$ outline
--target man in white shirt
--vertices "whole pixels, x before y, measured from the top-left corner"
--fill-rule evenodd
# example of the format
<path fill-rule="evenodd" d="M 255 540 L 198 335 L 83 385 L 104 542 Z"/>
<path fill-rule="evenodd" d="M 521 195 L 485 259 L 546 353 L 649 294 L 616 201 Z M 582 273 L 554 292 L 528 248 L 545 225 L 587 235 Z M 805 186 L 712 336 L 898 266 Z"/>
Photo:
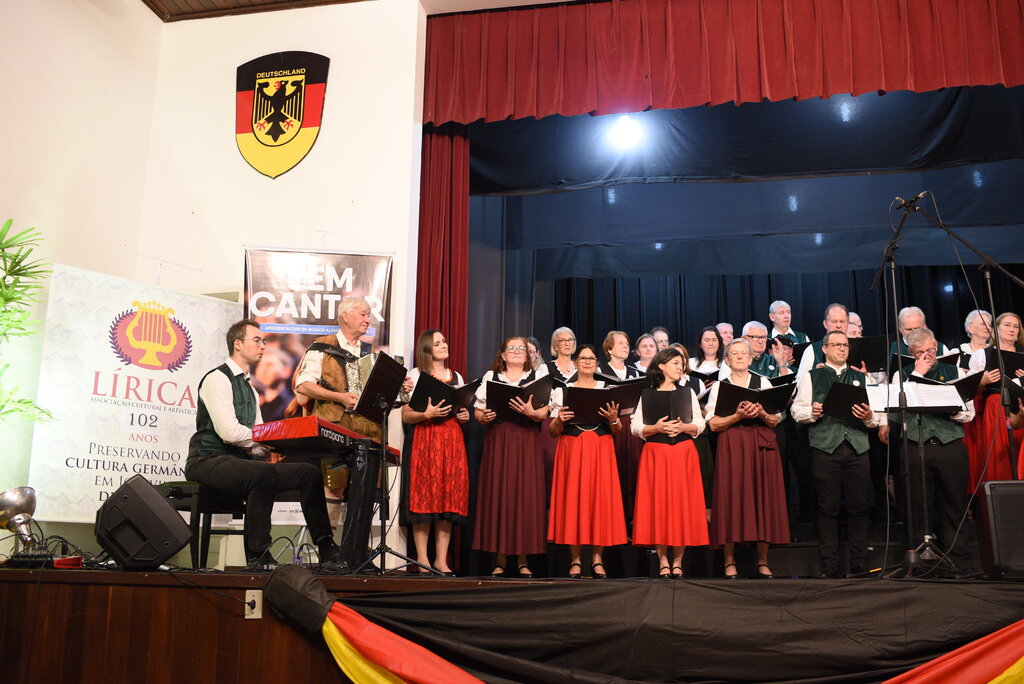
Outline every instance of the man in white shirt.
<path fill-rule="evenodd" d="M 776 300 L 770 304 L 769 311 L 769 318 L 772 322 L 773 326 L 768 335 L 769 339 L 773 340 L 777 337 L 787 337 L 794 344 L 802 344 L 810 341 L 809 337 L 804 333 L 792 329 L 791 325 L 792 317 L 792 313 L 790 305 L 783 300 Z"/>
<path fill-rule="evenodd" d="M 271 539 L 271 515 L 277 491 L 300 490 L 299 500 L 311 537 L 318 546 L 321 563 L 335 561 L 338 548 L 334 543 L 327 513 L 320 471 L 315 466 L 301 463 L 268 463 L 269 448 L 252 440 L 252 427 L 262 422 L 257 393 L 249 382 L 249 368 L 263 357 L 265 345 L 257 322 L 247 319 L 235 323 L 228 330 L 226 338 L 229 355 L 224 364 L 208 372 L 200 382 L 198 394 L 197 430 L 190 441 L 185 473 L 187 478 L 220 491 L 245 498 L 246 507 L 244 536 L 247 562 L 251 569 L 270 569 L 275 563 L 270 553 Z"/>

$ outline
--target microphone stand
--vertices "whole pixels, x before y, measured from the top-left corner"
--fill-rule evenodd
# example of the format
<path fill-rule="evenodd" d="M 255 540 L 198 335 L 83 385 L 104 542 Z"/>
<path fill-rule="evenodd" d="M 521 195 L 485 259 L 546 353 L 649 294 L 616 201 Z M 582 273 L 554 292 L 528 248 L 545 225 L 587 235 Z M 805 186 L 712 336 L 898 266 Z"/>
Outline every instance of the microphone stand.
<path fill-rule="evenodd" d="M 923 216 L 929 221 L 969 249 L 981 258 L 982 263 L 979 268 L 984 278 L 989 302 L 989 311 L 995 312 L 995 308 L 991 280 L 991 270 L 996 269 L 1007 277 L 1020 288 L 1024 289 L 1024 281 L 1011 273 L 988 255 L 967 241 L 943 223 L 940 219 L 932 216 L 914 203 L 909 209 Z M 1008 440 L 1009 458 L 1012 480 L 1018 480 L 1018 455 L 1013 434 L 1013 429 L 1008 425 L 1013 406 L 1008 385 L 1009 380 L 1005 373 L 1005 364 L 999 349 L 998 334 L 993 330 L 995 353 L 1000 374 L 1001 400 L 1003 407 Z"/>
<path fill-rule="evenodd" d="M 897 402 L 901 429 L 900 440 L 902 457 L 900 461 L 901 473 L 904 486 L 904 514 L 908 540 L 912 539 L 914 527 L 913 520 L 912 492 L 910 479 L 908 434 L 909 430 L 908 408 L 903 375 L 903 358 L 899 342 L 899 312 L 896 288 L 896 264 L 895 253 L 898 248 L 902 230 L 913 208 L 913 202 L 903 202 L 903 214 L 894 234 L 884 252 L 883 259 L 870 290 L 874 291 L 888 267 L 892 312 L 895 324 L 894 343 L 897 350 L 897 363 L 896 376 L 899 389 Z M 925 526 L 925 538 L 919 546 L 907 549 L 900 566 L 890 573 L 887 577 L 902 576 L 912 577 L 924 560 L 932 560 L 938 557 L 932 546 Z M 920 457 L 922 461 L 922 481 L 923 479 L 923 447 L 919 441 Z M 928 521 L 926 512 L 923 520 Z"/>

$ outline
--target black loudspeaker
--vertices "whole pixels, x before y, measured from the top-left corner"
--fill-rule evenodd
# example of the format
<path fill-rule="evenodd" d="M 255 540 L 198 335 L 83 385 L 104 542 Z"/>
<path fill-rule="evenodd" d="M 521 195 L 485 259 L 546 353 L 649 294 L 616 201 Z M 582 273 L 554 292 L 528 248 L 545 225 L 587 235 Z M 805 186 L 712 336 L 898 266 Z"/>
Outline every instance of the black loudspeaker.
<path fill-rule="evenodd" d="M 191 536 L 189 527 L 181 516 L 147 479 L 136 474 L 110 495 L 97 512 L 95 534 L 100 545 L 119 564 L 126 570 L 156 569 L 188 543 Z"/>
<path fill-rule="evenodd" d="M 981 495 L 981 529 L 980 540 L 981 560 L 987 576 L 992 579 L 1024 579 L 1024 494 L 1024 481 L 990 481 L 983 484 Z"/>

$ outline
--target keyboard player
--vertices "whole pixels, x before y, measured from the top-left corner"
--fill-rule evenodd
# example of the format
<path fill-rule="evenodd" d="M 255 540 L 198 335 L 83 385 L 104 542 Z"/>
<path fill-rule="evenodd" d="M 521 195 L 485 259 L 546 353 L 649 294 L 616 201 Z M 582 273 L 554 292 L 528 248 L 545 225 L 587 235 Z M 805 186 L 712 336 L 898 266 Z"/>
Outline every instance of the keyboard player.
<path fill-rule="evenodd" d="M 321 563 L 334 562 L 338 553 L 327 512 L 320 470 L 313 465 L 302 463 L 268 463 L 269 448 L 252 441 L 252 427 L 262 421 L 256 390 L 250 385 L 248 369 L 263 356 L 265 345 L 257 322 L 246 319 L 235 323 L 227 330 L 226 339 L 229 356 L 224 363 L 208 372 L 200 382 L 198 393 L 197 429 L 190 441 L 185 473 L 187 478 L 221 491 L 244 497 L 246 502 L 244 538 L 247 562 L 250 569 L 272 569 L 275 560 L 268 554 L 271 544 L 271 517 L 276 491 L 300 490 L 300 503 L 311 537 L 317 543 Z"/>

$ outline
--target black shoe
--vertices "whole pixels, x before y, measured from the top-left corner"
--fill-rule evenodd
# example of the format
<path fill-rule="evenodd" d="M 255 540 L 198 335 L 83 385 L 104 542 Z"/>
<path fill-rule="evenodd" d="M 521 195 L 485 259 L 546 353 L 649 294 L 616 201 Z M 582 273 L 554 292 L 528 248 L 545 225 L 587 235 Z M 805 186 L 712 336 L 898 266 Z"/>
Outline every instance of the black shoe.
<path fill-rule="evenodd" d="M 268 549 L 262 553 L 248 557 L 245 569 L 248 572 L 271 572 L 279 565 Z"/>
<path fill-rule="evenodd" d="M 591 578 L 601 580 L 607 578 L 607 574 L 604 570 L 603 563 L 596 563 L 591 566 Z M 598 568 L 601 568 L 601 572 L 598 572 Z"/>
<path fill-rule="evenodd" d="M 316 574 L 341 575 L 351 574 L 353 570 L 352 566 L 348 563 L 344 561 L 321 563 L 315 567 Z"/>
<path fill-rule="evenodd" d="M 770 570 L 766 573 L 761 571 L 761 567 L 767 569 L 770 567 L 766 564 L 758 564 L 757 566 L 756 577 L 759 579 L 774 579 L 775 577 L 770 571 Z"/>
<path fill-rule="evenodd" d="M 581 563 L 577 562 L 572 562 L 569 567 L 568 577 L 571 579 L 580 579 L 582 574 L 582 567 Z M 578 570 L 574 569 L 578 568 Z"/>
<path fill-rule="evenodd" d="M 340 550 L 339 546 L 330 538 L 317 544 L 319 561 L 321 564 L 330 563 L 334 563 L 338 561 L 338 557 Z"/>
<path fill-rule="evenodd" d="M 725 572 L 724 575 L 725 579 L 734 580 L 738 579 L 738 572 L 731 575 Z M 735 563 L 726 563 L 723 570 L 727 571 L 730 566 L 734 569 L 737 567 Z"/>

